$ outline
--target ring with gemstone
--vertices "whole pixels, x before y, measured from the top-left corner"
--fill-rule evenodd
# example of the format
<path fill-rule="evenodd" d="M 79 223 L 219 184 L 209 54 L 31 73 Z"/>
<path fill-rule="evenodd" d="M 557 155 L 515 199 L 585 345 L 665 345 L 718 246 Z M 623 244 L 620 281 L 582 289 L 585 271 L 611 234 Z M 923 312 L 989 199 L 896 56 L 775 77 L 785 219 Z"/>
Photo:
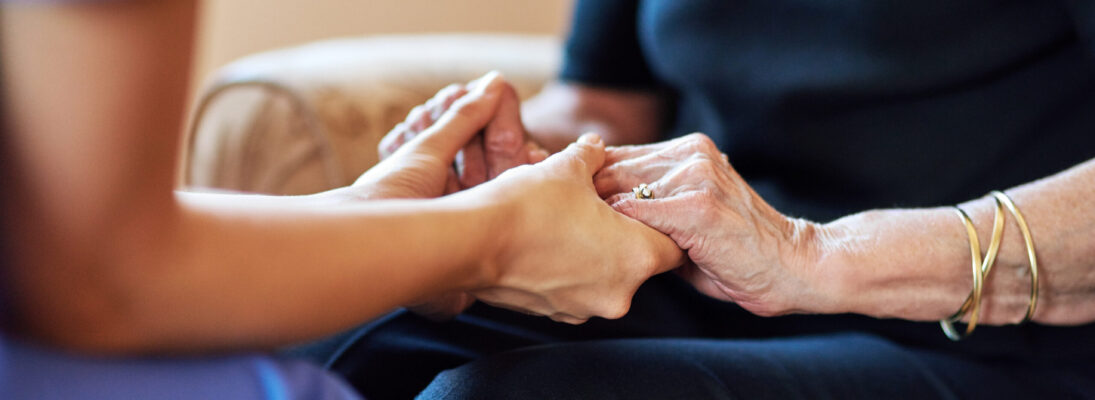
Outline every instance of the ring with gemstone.
<path fill-rule="evenodd" d="M 643 183 L 632 189 L 636 199 L 653 199 L 654 197 L 652 190 L 648 186 L 647 184 Z"/>

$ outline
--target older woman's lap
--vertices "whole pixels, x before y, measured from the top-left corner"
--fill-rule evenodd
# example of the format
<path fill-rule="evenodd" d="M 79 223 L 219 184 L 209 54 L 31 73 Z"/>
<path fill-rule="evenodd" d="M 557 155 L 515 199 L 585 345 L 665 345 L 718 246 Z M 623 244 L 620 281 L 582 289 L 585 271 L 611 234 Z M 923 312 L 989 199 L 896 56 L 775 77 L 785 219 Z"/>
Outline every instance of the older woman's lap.
<path fill-rule="evenodd" d="M 619 320 L 594 320 L 577 327 L 479 305 L 452 321 L 437 323 L 403 311 L 365 329 L 330 365 L 370 399 L 409 398 L 430 384 L 423 397 L 512 398 L 630 398 L 643 396 L 654 398 L 814 397 L 928 398 L 1001 396 L 1007 399 L 1033 393 L 1039 395 L 1081 393 L 1095 396 L 1095 368 L 1088 339 L 1062 337 L 1056 348 L 1031 340 L 1031 327 L 980 328 L 972 338 L 955 344 L 944 338 L 936 324 L 877 319 L 851 315 L 759 318 L 734 305 L 705 297 L 671 274 L 654 277 L 637 292 L 630 314 Z M 1066 328 L 1054 328 L 1053 333 L 1070 333 Z"/>
<path fill-rule="evenodd" d="M 486 399 L 499 398 L 744 399 L 768 398 L 788 399 L 1021 398 L 1071 398 L 1078 394 L 1046 370 L 1014 362 L 1002 363 L 967 359 L 905 348 L 878 337 L 860 334 L 835 334 L 781 339 L 743 340 L 677 339 L 626 339 L 545 345 L 494 355 L 440 374 L 418 398 Z"/>

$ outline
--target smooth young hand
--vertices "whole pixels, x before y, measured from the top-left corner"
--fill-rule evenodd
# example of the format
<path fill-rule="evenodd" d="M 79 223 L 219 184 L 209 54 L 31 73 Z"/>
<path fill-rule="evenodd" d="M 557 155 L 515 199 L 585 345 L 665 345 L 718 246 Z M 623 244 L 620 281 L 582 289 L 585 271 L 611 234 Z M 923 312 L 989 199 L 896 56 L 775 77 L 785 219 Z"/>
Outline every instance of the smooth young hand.
<path fill-rule="evenodd" d="M 492 181 L 456 195 L 470 202 L 488 202 L 489 207 L 506 211 L 502 232 L 498 232 L 498 247 L 491 251 L 497 273 L 493 283 L 471 293 L 484 302 L 573 324 L 581 323 L 591 317 L 619 318 L 628 312 L 632 297 L 638 286 L 652 275 L 678 267 L 685 256 L 669 238 L 639 222 L 614 211 L 597 195 L 592 178 L 604 163 L 604 144 L 598 136 L 587 134 L 565 149 L 540 163 L 511 169 Z"/>
<path fill-rule="evenodd" d="M 472 171 L 465 170 L 465 175 L 484 165 L 482 158 L 485 153 L 490 154 L 493 162 L 529 163 L 529 151 L 516 155 L 496 149 L 488 153 L 484 151 L 480 133 L 484 128 L 494 136 L 504 136 L 510 132 L 514 132 L 511 119 L 497 117 L 501 112 L 513 108 L 508 104 L 518 101 L 512 88 L 497 72 L 492 72 L 465 85 L 453 84 L 446 87 L 425 103 L 412 109 L 405 121 L 397 125 L 379 142 L 378 148 L 382 162 L 364 174 L 353 185 L 359 198 L 370 200 L 405 198 L 432 198 L 462 190 L 468 186 L 468 180 L 460 178 L 452 167 L 457 160 L 469 154 L 478 155 L 480 163 L 472 165 Z M 474 303 L 473 297 L 464 292 L 457 291 L 407 306 L 414 312 L 435 320 L 443 320 L 458 314 Z M 436 148 L 421 146 L 422 138 L 438 138 L 446 141 L 451 152 L 436 152 Z M 521 126 L 518 114 L 517 127 Z"/>
<path fill-rule="evenodd" d="M 520 111 L 520 101 L 512 85 L 507 84 L 500 85 L 499 99 L 486 126 L 472 136 L 455 156 L 454 163 L 455 168 L 449 168 L 443 194 L 449 194 L 472 187 L 494 178 L 506 170 L 521 165 L 540 162 L 549 154 L 531 140 L 522 123 Z M 446 87 L 425 103 L 412 109 L 405 121 L 398 124 L 378 143 L 378 150 L 381 160 L 386 160 L 397 152 L 404 145 L 435 125 L 444 114 L 478 82 L 489 79 L 502 79 L 495 71 L 465 85 L 453 84 Z M 436 197 L 434 188 L 429 186 L 417 187 L 411 186 L 379 193 L 373 198 L 419 198 Z"/>

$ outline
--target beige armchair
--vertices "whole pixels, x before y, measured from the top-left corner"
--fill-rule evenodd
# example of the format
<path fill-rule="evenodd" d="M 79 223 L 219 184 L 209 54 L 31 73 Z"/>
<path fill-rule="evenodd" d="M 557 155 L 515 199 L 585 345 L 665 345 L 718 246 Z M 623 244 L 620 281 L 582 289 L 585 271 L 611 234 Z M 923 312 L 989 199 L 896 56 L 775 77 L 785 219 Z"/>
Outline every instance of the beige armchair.
<path fill-rule="evenodd" d="M 188 187 L 279 194 L 312 193 L 353 183 L 357 176 L 377 162 L 376 142 L 414 106 L 423 102 L 448 83 L 468 81 L 492 69 L 500 70 L 516 87 L 523 98 L 534 94 L 554 75 L 559 63 L 559 44 L 555 38 L 535 36 L 471 35 L 436 35 L 388 36 L 333 40 L 253 55 L 235 62 L 218 71 L 209 85 L 200 94 L 184 153 L 181 182 Z"/>

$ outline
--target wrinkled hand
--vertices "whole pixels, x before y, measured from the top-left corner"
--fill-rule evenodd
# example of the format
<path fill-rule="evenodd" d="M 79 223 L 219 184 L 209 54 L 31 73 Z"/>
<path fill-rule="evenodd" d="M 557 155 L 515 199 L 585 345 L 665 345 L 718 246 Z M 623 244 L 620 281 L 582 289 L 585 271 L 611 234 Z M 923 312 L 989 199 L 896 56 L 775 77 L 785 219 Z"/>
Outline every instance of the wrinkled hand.
<path fill-rule="evenodd" d="M 592 177 L 604 162 L 604 145 L 596 135 L 585 135 L 569 147 L 540 163 L 511 169 L 492 181 L 453 196 L 464 196 L 471 202 L 488 201 L 491 207 L 509 211 L 505 218 L 507 231 L 498 232 L 500 248 L 496 249 L 497 278 L 491 286 L 471 293 L 480 300 L 497 306 L 549 317 L 557 321 L 578 324 L 593 316 L 617 319 L 628 311 L 634 293 L 642 282 L 655 274 L 673 269 L 682 263 L 684 255 L 672 240 L 639 222 L 615 212 L 596 193 Z"/>
<path fill-rule="evenodd" d="M 612 148 L 608 149 L 606 166 L 594 177 L 597 190 L 613 208 L 668 235 L 687 253 L 691 263 L 679 269 L 680 274 L 702 292 L 710 296 L 734 302 L 759 315 L 777 315 L 795 311 L 803 302 L 824 301 L 815 288 L 813 274 L 806 261 L 813 253 L 814 224 L 787 218 L 770 206 L 749 187 L 711 140 L 702 134 L 694 134 L 678 139 L 649 145 Z M 630 189 L 646 182 L 656 198 L 649 200 L 636 199 Z"/>

